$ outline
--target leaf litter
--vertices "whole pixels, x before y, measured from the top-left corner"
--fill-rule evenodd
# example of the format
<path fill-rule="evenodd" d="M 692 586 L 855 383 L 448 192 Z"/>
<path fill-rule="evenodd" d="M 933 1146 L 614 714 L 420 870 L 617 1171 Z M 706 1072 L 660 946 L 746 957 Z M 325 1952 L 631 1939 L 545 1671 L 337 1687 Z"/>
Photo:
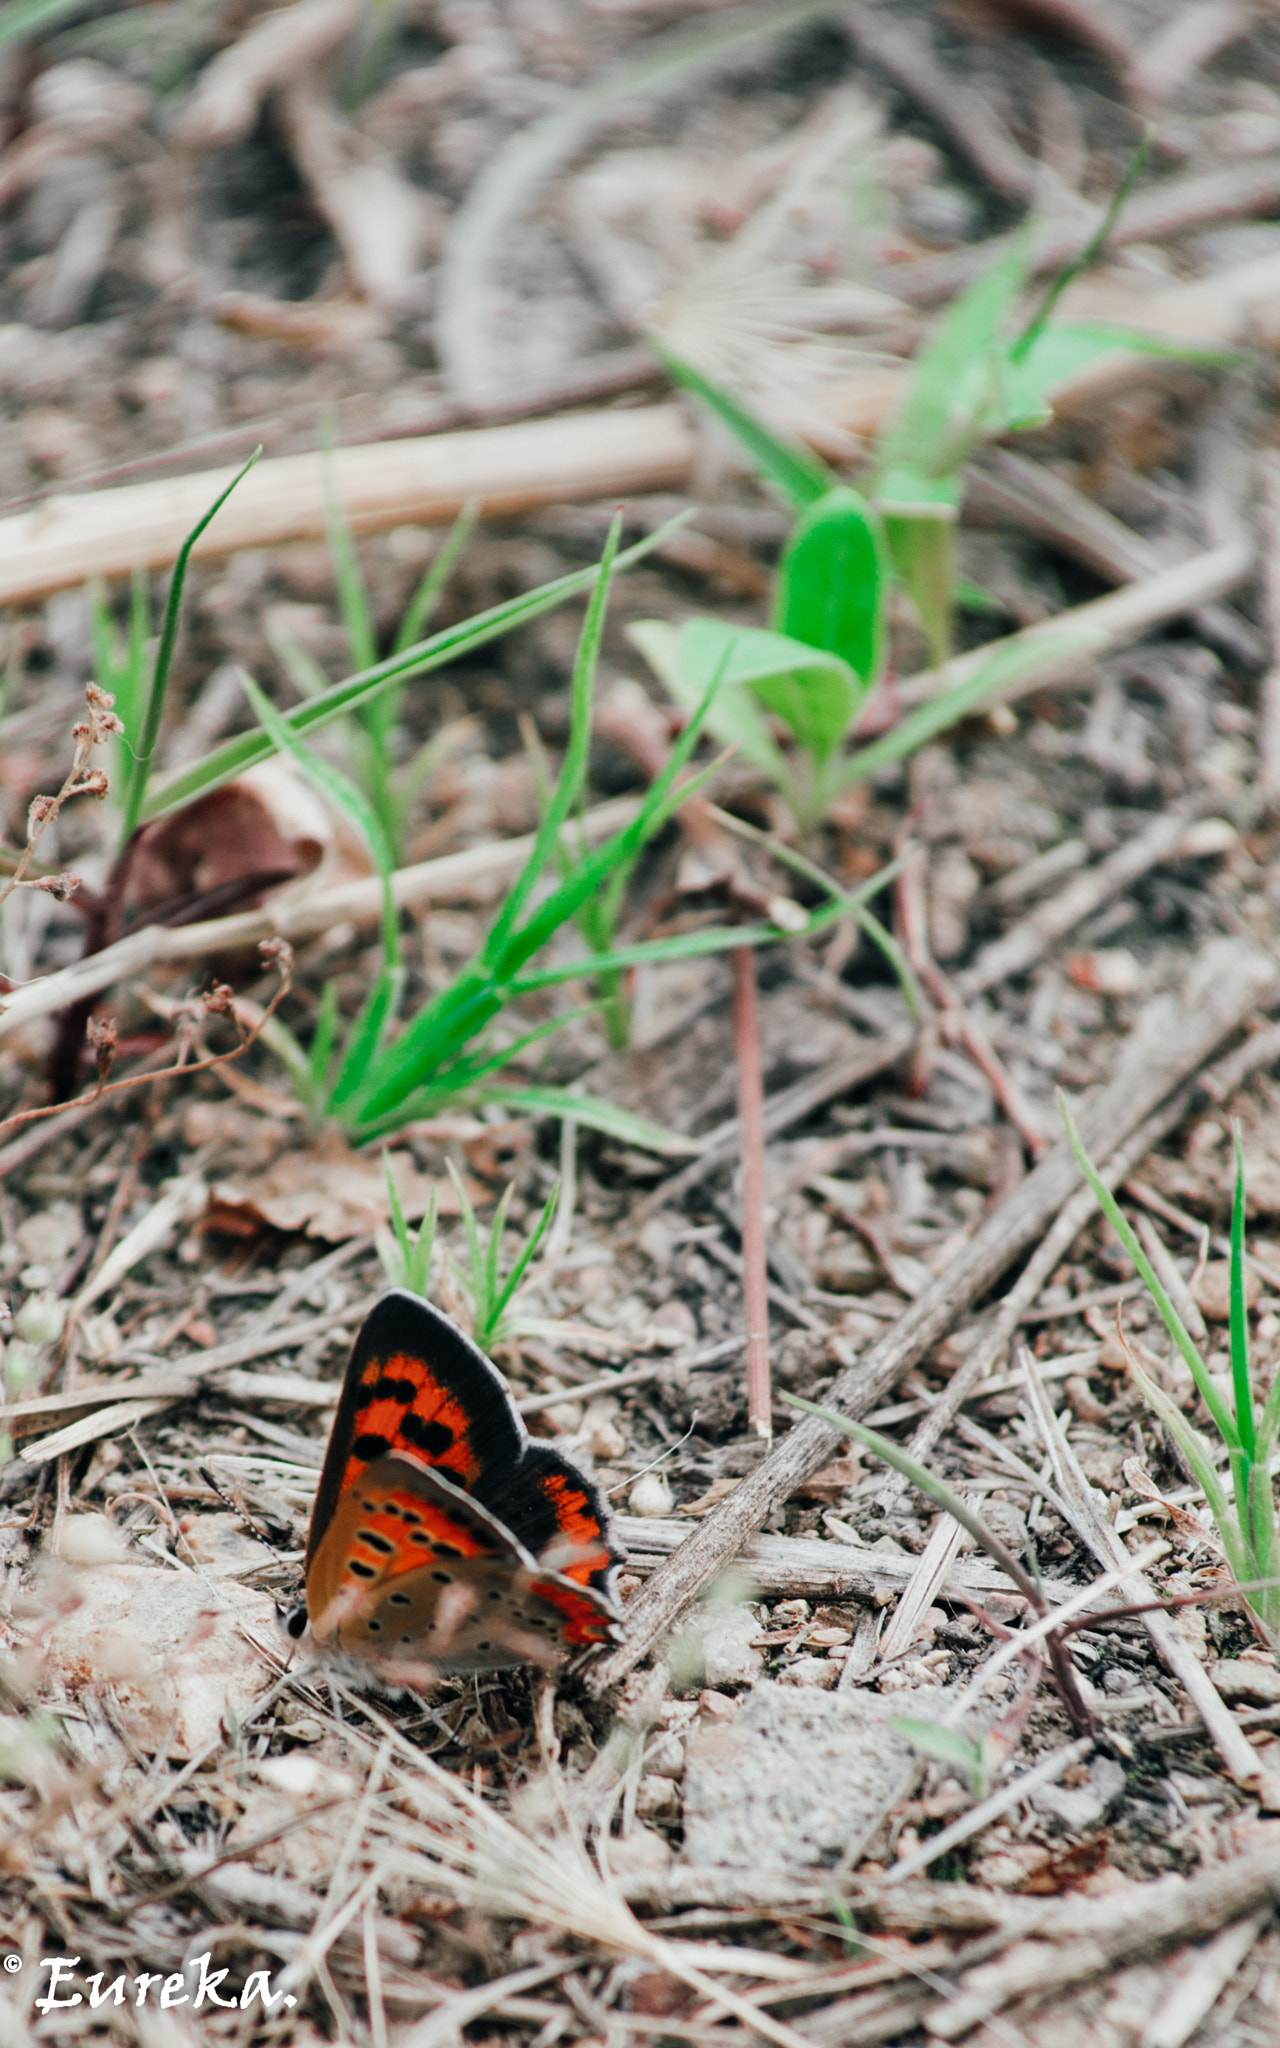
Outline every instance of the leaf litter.
<path fill-rule="evenodd" d="M 271 2019 L 283 2039 L 468 2040 L 1100 2041 L 1145 2048 L 1271 2039 L 1279 2008 L 1276 1666 L 1231 1590 L 1195 1478 L 1128 1376 L 1126 1345 L 1168 1397 L 1195 1400 L 1117 1236 L 1086 1209 L 1048 1233 L 1053 1265 L 970 1276 L 969 1249 L 987 1217 L 1013 1220 L 1061 1085 L 1075 1100 L 1122 1072 L 1126 1046 L 1166 1049 L 1173 1108 L 1119 1177 L 1120 1199 L 1165 1287 L 1196 1307 L 1208 1374 L 1227 1381 L 1233 1116 L 1243 1123 L 1253 1364 L 1265 1389 L 1280 1362 L 1280 1151 L 1271 978 L 1221 942 L 1275 954 L 1274 608 L 1229 584 L 1174 623 L 939 736 L 830 804 L 817 859 L 851 889 L 913 839 L 895 916 L 927 999 L 919 1017 L 852 919 L 758 956 L 775 1459 L 792 1436 L 788 1392 L 820 1404 L 849 1365 L 938 1318 L 869 1414 L 976 1509 L 1054 1603 L 1087 1602 L 1066 1648 L 1091 1726 L 1076 1736 L 1013 1582 L 932 1504 L 834 1443 L 735 1538 L 732 1571 L 684 1611 L 670 1565 L 692 1529 L 712 1545 L 765 1467 L 747 1416 L 730 978 L 713 958 L 635 968 L 625 1051 L 586 1014 L 514 1054 L 531 1107 L 441 1109 L 396 1141 L 404 1216 L 439 1205 L 435 1298 L 465 1317 L 467 1250 L 449 1166 L 483 1216 L 510 1183 L 513 1245 L 561 1195 L 498 1352 L 533 1426 L 593 1463 L 621 1510 L 627 1604 L 672 1586 L 660 1650 L 602 1697 L 584 1676 L 492 1675 L 412 1704 L 330 1692 L 286 1665 L 274 1608 L 295 1593 L 328 1409 L 393 1216 L 381 1161 L 314 1134 L 267 1039 L 219 1068 L 169 1078 L 0 1138 L 5 1374 L 2 1942 L 23 1965 L 0 1982 L 13 2039 L 150 2038 L 161 2019 L 131 2003 L 38 2012 L 39 1957 L 80 1956 L 79 1977 L 177 1973 L 189 1993 L 202 1952 L 297 1999 Z M 801 7 L 782 26 L 714 5 L 359 8 L 304 4 L 283 10 L 41 11 L 3 51 L 5 514 L 57 491 L 278 454 L 644 395 L 661 370 L 636 341 L 651 323 L 838 464 L 859 456 L 830 393 L 888 379 L 1039 178 L 1065 241 L 1118 184 L 1144 117 L 1157 151 L 1081 314 L 1128 319 L 1141 292 L 1171 321 L 1216 295 L 1240 354 L 1227 370 L 1153 359 L 971 467 L 958 570 L 1016 627 L 1223 542 L 1252 516 L 1251 456 L 1270 436 L 1280 86 L 1267 30 L 1243 10 L 1176 9 L 997 8 L 990 19 L 916 7 L 880 36 Z M 399 769 L 418 757 L 406 860 L 480 853 L 538 821 L 522 719 L 554 762 L 568 740 L 575 619 L 554 610 L 403 695 Z M 245 725 L 237 665 L 284 694 L 346 674 L 350 618 L 318 531 L 193 564 L 159 764 L 170 775 Z M 789 527 L 718 430 L 701 428 L 695 521 L 613 588 L 602 691 L 644 682 L 628 625 L 752 627 Z M 9 845 L 23 846 L 31 799 L 64 783 L 76 701 L 102 661 L 89 602 L 72 586 L 7 614 L 0 762 Z M 634 878 L 623 942 L 717 919 L 735 892 L 803 900 L 777 795 L 739 759 L 711 793 L 758 832 L 735 871 L 695 833 L 657 841 Z M 595 560 L 613 507 L 485 511 L 440 597 L 445 625 Z M 160 897 L 288 869 L 292 888 L 348 887 L 346 820 L 295 789 L 267 858 L 240 824 L 155 849 Z M 171 1062 L 174 1004 L 225 978 L 243 1027 L 278 983 L 228 930 L 226 950 L 155 960 L 92 997 L 117 1026 L 116 1071 Z M 378 893 L 297 940 L 288 1024 L 314 1031 L 328 986 L 347 1018 L 377 978 Z M 475 951 L 512 868 L 406 911 L 406 970 L 429 995 Z M 57 888 L 14 888 L 0 907 L 4 976 L 16 988 L 76 961 L 84 931 Z M 376 649 L 388 645 L 442 539 L 405 513 L 387 534 L 356 540 Z M 626 1136 L 546 1124 L 536 1088 L 584 1087 L 703 1148 L 681 1165 Z M 86 804 L 41 819 L 40 868 L 102 880 L 105 845 Z M 616 800 L 649 779 L 634 716 L 598 723 L 590 795 Z M 36 1015 L 0 1051 L 5 1114 L 40 1104 L 50 1027 Z M 615 97 L 651 33 L 694 26 L 704 41 Z M 626 538 L 651 532 L 678 506 L 658 491 L 626 497 Z M 920 626 L 893 618 L 898 668 L 920 669 Z M 952 74 L 985 118 L 965 128 L 937 89 Z M 1237 974 L 1216 1039 L 1193 1018 Z M 230 2037 L 251 2024 L 206 2005 L 194 2025 Z M 524 997 L 523 1031 L 554 1014 L 545 989 Z M 103 599 L 126 646 L 130 592 Z M 1155 1616 L 1113 1609 L 1211 1595 Z"/>

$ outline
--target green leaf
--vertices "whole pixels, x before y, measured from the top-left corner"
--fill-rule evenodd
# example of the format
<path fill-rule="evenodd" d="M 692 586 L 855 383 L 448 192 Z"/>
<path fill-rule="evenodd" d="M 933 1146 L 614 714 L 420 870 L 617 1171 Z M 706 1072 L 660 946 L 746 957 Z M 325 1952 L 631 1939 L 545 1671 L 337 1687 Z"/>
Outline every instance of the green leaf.
<path fill-rule="evenodd" d="M 709 730 L 722 745 L 734 747 L 742 757 L 776 783 L 785 785 L 787 771 L 783 756 L 771 736 L 758 704 L 741 688 L 730 691 L 719 688 L 705 718 Z M 706 691 L 685 671 L 681 630 L 662 620 L 635 621 L 626 628 L 627 637 L 652 667 L 674 702 L 688 713 L 695 711 Z"/>
<path fill-rule="evenodd" d="M 1061 634 L 1051 634 L 1001 645 L 974 673 L 910 712 L 890 730 L 840 763 L 835 778 L 836 789 L 864 780 L 886 766 L 913 753 L 928 740 L 967 717 L 1027 675 L 1077 649 L 1083 650 L 1098 644 L 1098 637 L 1091 631 L 1063 630 Z"/>
<path fill-rule="evenodd" d="M 145 805 L 151 765 L 160 730 L 170 670 L 177 638 L 186 577 L 193 546 L 262 453 L 259 446 L 216 498 L 186 537 L 178 553 L 171 579 L 147 700 L 133 744 L 131 769 L 124 797 L 121 845 L 125 844 L 148 812 Z"/>
<path fill-rule="evenodd" d="M 955 587 L 954 565 L 956 520 L 952 506 L 940 505 L 935 509 L 885 508 L 884 529 L 896 572 L 924 628 L 931 665 L 941 666 L 951 654 Z"/>
<path fill-rule="evenodd" d="M 690 691 L 702 694 L 719 676 L 718 702 L 747 689 L 787 724 L 797 740 L 819 763 L 825 763 L 840 745 L 864 694 L 847 661 L 778 632 L 736 627 L 708 618 L 690 619 L 681 631 L 681 664 Z"/>
<path fill-rule="evenodd" d="M 1241 1125 L 1236 1121 L 1233 1127 L 1235 1162 L 1235 1180 L 1231 1220 L 1229 1314 L 1230 1350 L 1237 1426 L 1242 1450 L 1251 1461 L 1256 1455 L 1256 1433 L 1250 1377 L 1244 1271 L 1245 1182 Z"/>
<path fill-rule="evenodd" d="M 651 333 L 649 341 L 673 380 L 706 404 L 740 442 L 762 475 L 768 477 L 797 508 L 813 504 L 826 495 L 837 480 L 831 471 L 799 441 L 785 437 L 766 425 L 747 406 L 671 350 Z"/>
<path fill-rule="evenodd" d="M 1084 1146 L 1064 1095 L 1058 1090 L 1058 1105 L 1074 1156 L 1099 1205 L 1150 1294 L 1172 1338 L 1184 1358 L 1222 1440 L 1229 1450 L 1239 1453 L 1242 1447 L 1239 1433 L 1227 1407 L 1181 1317 L 1156 1274 L 1144 1250 L 1114 1196 L 1102 1180 Z"/>
<path fill-rule="evenodd" d="M 1096 362 L 1126 354 L 1145 354 L 1210 368 L 1228 367 L 1239 358 L 1238 352 L 1203 348 L 1120 327 L 1063 323 L 1043 328 L 1020 359 L 1011 352 L 1003 368 L 1004 417 L 999 430 L 1022 431 L 1043 424 L 1052 414 L 1050 400 L 1054 391 Z"/>
<path fill-rule="evenodd" d="M 547 1115 L 573 1121 L 644 1150 L 671 1157 L 694 1157 L 703 1150 L 702 1141 L 668 1130 L 603 1099 L 562 1087 L 493 1088 L 472 1093 L 471 1100 L 501 1104 L 534 1115 Z"/>
<path fill-rule="evenodd" d="M 1017 236 L 1003 256 L 956 300 L 916 358 L 903 403 L 881 436 L 874 500 L 880 508 L 957 505 L 960 472 L 976 444 L 1005 417 L 1003 382 L 1007 352 L 1000 333 L 1024 283 L 1031 248 L 1026 234 Z"/>
<path fill-rule="evenodd" d="M 966 1774 L 972 1794 L 977 1798 L 984 1797 L 987 1777 L 982 1744 L 963 1734 L 960 1730 L 923 1720 L 894 1716 L 887 1725 L 923 1754 L 952 1765 Z"/>
<path fill-rule="evenodd" d="M 878 518 L 860 494 L 840 485 L 801 515 L 781 561 L 773 621 L 775 631 L 807 646 L 833 654 L 845 661 L 861 683 L 863 696 L 880 674 L 884 653 L 886 603 L 890 574 L 884 536 Z"/>
<path fill-rule="evenodd" d="M 365 842 L 383 885 L 383 942 L 389 964 L 399 963 L 401 953 L 398 917 L 390 884 L 395 865 L 394 852 L 383 823 L 362 790 L 345 772 L 306 746 L 248 673 L 240 669 L 239 678 L 257 718 L 280 750 L 290 755 L 313 785 L 347 816 Z"/>
<path fill-rule="evenodd" d="M 492 608 L 327 689 L 324 693 L 282 714 L 291 731 L 306 735 L 357 712 L 384 691 L 394 690 L 413 677 L 439 669 L 594 586 L 599 571 L 594 564 Z M 166 815 L 237 776 L 277 750 L 265 731 L 240 733 L 149 792 L 141 813 L 143 820 Z M 661 546 L 691 515 L 680 514 L 618 556 L 616 569 L 631 566 Z"/>

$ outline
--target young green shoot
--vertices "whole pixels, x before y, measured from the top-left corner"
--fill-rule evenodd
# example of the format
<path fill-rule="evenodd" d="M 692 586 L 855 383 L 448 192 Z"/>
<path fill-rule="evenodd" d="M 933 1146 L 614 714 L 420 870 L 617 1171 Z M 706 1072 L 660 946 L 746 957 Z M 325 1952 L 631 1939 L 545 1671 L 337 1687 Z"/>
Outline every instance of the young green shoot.
<path fill-rule="evenodd" d="M 384 1172 L 390 1208 L 392 1234 L 390 1240 L 380 1239 L 377 1246 L 379 1258 L 390 1286 L 405 1289 L 424 1299 L 428 1297 L 437 1220 L 437 1197 L 434 1189 L 415 1236 L 407 1222 L 392 1170 L 389 1151 L 383 1154 Z"/>
<path fill-rule="evenodd" d="M 126 723 L 125 742 L 131 750 L 131 763 L 123 801 L 121 849 L 128 843 L 141 820 L 152 764 L 159 733 L 180 620 L 183 594 L 190 557 L 195 544 L 234 490 L 253 467 L 262 451 L 259 447 L 225 487 L 185 539 L 179 551 L 172 574 L 150 683 L 143 702 L 141 687 L 132 728 Z"/>
<path fill-rule="evenodd" d="M 1227 1482 L 1224 1486 L 1213 1447 L 1131 1353 L 1129 1369 L 1142 1395 L 1177 1444 L 1206 1499 L 1237 1586 L 1269 1646 L 1280 1652 L 1280 1556 L 1271 1475 L 1280 1429 L 1280 1374 L 1260 1408 L 1252 1385 L 1245 1290 L 1245 1178 L 1240 1125 L 1234 1127 L 1235 1169 L 1230 1245 L 1229 1332 L 1232 1394 L 1228 1402 L 1112 1192 L 1104 1185 L 1084 1147 L 1064 1097 L 1058 1100 L 1073 1152 L 1101 1210 L 1134 1265 L 1188 1369 L 1226 1455 Z"/>
<path fill-rule="evenodd" d="M 509 1183 L 501 1196 L 486 1240 L 482 1237 L 475 1211 L 458 1170 L 451 1159 L 447 1165 L 460 1205 L 468 1251 L 468 1274 L 460 1276 L 471 1297 L 474 1335 L 478 1347 L 487 1352 L 519 1332 L 519 1319 L 508 1315 L 509 1307 L 535 1256 L 555 1213 L 559 1194 L 559 1181 L 553 1186 L 539 1218 L 504 1276 L 500 1270 L 500 1254 L 515 1183 Z"/>

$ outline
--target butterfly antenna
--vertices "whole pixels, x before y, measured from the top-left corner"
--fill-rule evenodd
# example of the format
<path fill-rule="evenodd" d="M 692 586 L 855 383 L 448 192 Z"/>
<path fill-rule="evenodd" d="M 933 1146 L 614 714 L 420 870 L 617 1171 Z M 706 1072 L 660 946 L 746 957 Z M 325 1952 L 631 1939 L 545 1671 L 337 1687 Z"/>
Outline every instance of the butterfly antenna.
<path fill-rule="evenodd" d="M 656 1457 L 637 1472 L 630 1475 L 613 1487 L 606 1490 L 606 1498 L 610 1498 L 632 1486 L 638 1478 L 653 1470 L 676 1452 L 696 1431 L 700 1412 L 695 1410 L 688 1428 L 684 1434 L 667 1447 Z"/>
<path fill-rule="evenodd" d="M 238 1501 L 230 1496 L 207 1466 L 198 1466 L 200 1476 L 230 1513 L 234 1515 L 257 1541 L 269 1549 L 278 1563 L 285 1562 L 284 1555 L 266 1532 L 256 1524 L 242 1501 Z"/>

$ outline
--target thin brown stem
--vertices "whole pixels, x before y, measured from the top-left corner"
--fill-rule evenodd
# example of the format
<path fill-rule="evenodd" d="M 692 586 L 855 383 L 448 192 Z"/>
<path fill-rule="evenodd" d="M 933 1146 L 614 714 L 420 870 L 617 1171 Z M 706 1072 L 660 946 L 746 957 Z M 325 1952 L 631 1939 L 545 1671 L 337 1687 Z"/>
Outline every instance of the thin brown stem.
<path fill-rule="evenodd" d="M 733 1008 L 742 1163 L 742 1215 L 743 1285 L 746 1323 L 748 1411 L 749 1426 L 768 1443 L 772 1438 L 772 1405 L 768 1326 L 768 1294 L 765 1228 L 765 1142 L 762 1081 L 754 953 L 748 946 L 732 951 L 734 1004 Z"/>

